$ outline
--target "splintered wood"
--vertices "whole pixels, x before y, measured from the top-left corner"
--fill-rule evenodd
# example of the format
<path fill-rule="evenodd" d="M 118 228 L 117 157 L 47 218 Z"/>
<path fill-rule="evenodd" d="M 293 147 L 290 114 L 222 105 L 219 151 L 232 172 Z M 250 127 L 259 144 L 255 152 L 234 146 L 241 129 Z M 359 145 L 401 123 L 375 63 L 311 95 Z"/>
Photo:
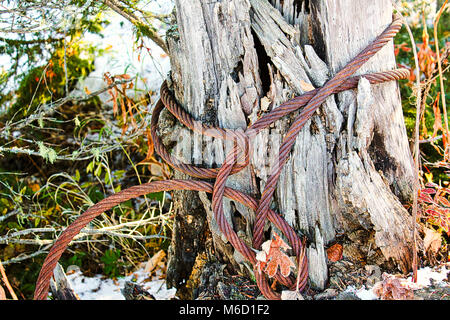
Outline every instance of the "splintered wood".
<path fill-rule="evenodd" d="M 145 266 L 144 271 L 149 274 L 151 274 L 156 268 L 160 263 L 162 260 L 166 255 L 164 251 L 162 250 L 161 250 L 155 254 L 151 259 L 149 259 Z"/>
<path fill-rule="evenodd" d="M 391 0 L 368 1 L 362 14 L 360 5 L 351 0 L 303 2 L 299 8 L 295 1 L 236 0 L 217 2 L 206 2 L 198 0 L 179 0 L 176 4 L 178 32 L 176 37 L 168 37 L 172 69 L 171 78 L 176 98 L 193 117 L 206 123 L 226 128 L 245 128 L 248 122 L 253 123 L 264 113 L 297 95 L 323 85 L 392 22 Z M 357 230 L 375 230 L 374 245 L 380 249 L 386 261 L 392 259 L 405 271 L 411 263 L 412 221 L 400 201 L 411 197 L 414 170 L 403 120 L 399 90 L 395 82 L 375 86 L 362 79 L 358 90 L 350 90 L 329 97 L 301 130 L 280 176 L 275 197 L 278 211 L 291 226 L 305 234 L 311 240 L 308 245 L 309 277 L 313 288 L 323 289 L 327 282 L 327 254 L 324 249 L 336 240 L 336 232 L 345 233 Z M 280 143 L 292 121 L 292 117 L 285 117 L 259 133 L 255 138 L 251 166 L 226 180 L 228 186 L 253 195 L 263 190 L 272 166 L 277 164 Z M 227 144 L 218 139 L 206 138 L 190 132 L 191 139 L 183 139 L 181 149 L 190 151 L 173 155 L 189 162 L 209 167 L 222 165 Z M 193 209 L 184 207 L 199 196 L 188 193 L 189 197 L 177 196 L 180 211 L 174 238 L 185 239 L 174 244 L 171 268 L 174 274 L 187 249 L 195 256 L 196 247 L 188 247 L 192 243 L 201 243 L 202 230 L 187 237 L 186 226 L 202 226 L 200 213 L 191 225 L 184 221 L 185 213 L 192 214 Z M 230 249 L 213 216 L 210 199 L 200 195 L 217 252 L 238 270 L 245 271 L 240 253 Z M 395 68 L 394 46 L 390 43 L 362 67 L 357 74 Z M 251 226 L 255 214 L 236 202 L 224 199 L 224 213 L 228 222 L 233 225 L 233 218 L 238 212 Z M 251 227 L 239 231 L 243 238 L 252 239 Z M 196 257 L 188 257 L 191 266 Z"/>

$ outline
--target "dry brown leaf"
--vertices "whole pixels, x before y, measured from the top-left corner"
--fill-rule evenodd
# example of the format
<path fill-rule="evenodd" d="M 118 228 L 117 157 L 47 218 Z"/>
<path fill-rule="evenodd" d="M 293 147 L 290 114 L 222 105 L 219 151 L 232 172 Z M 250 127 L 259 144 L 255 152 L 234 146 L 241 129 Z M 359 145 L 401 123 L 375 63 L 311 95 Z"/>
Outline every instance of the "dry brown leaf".
<path fill-rule="evenodd" d="M 424 228 L 425 235 L 424 242 L 424 248 L 425 252 L 428 251 L 432 251 L 430 252 L 436 253 L 438 252 L 441 246 L 441 241 L 442 241 L 440 233 L 432 229 L 426 228 Z"/>
<path fill-rule="evenodd" d="M 410 300 L 414 299 L 414 294 L 412 288 L 409 287 L 405 279 L 398 278 L 392 275 L 384 273 L 383 276 L 383 280 L 375 284 L 372 290 L 381 300 Z"/>
<path fill-rule="evenodd" d="M 343 258 L 342 257 L 343 253 L 343 249 L 342 245 L 338 244 L 334 244 L 334 245 L 327 249 L 327 253 L 328 259 L 329 261 L 334 262 L 338 261 Z"/>
<path fill-rule="evenodd" d="M 262 247 L 264 254 L 260 253 L 257 254 L 257 268 L 260 273 L 263 269 L 270 277 L 274 277 L 279 267 L 281 274 L 285 277 L 289 276 L 291 267 L 295 267 L 295 265 L 289 257 L 283 251 L 291 248 L 281 239 L 281 238 L 278 234 L 274 233 L 274 239 L 266 241 L 262 245 Z"/>
<path fill-rule="evenodd" d="M 122 74 L 118 75 L 115 75 L 116 78 L 123 79 L 127 80 L 131 78 L 131 76 L 127 74 Z"/>
<path fill-rule="evenodd" d="M 164 251 L 162 250 L 161 250 L 155 254 L 147 263 L 144 269 L 144 271 L 150 274 L 158 265 L 165 256 L 166 255 Z"/>
<path fill-rule="evenodd" d="M 152 176 L 158 177 L 162 177 L 164 176 L 163 171 L 163 169 L 161 165 L 159 164 L 150 164 L 150 171 Z"/>

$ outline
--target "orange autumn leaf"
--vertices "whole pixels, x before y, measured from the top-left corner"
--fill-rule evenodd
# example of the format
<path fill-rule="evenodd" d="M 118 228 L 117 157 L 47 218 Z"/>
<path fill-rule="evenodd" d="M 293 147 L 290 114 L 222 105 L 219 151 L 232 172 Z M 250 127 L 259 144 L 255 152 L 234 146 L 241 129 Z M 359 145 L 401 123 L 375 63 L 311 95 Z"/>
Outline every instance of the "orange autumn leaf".
<path fill-rule="evenodd" d="M 334 244 L 334 245 L 327 249 L 327 253 L 328 259 L 329 261 L 333 262 L 340 261 L 338 260 L 342 259 L 343 249 L 342 245 L 338 244 Z"/>
<path fill-rule="evenodd" d="M 38 184 L 34 183 L 33 184 L 29 184 L 28 187 L 34 192 L 36 192 L 40 190 L 40 186 Z"/>
<path fill-rule="evenodd" d="M 146 128 L 145 132 L 147 139 L 147 148 L 148 146 L 147 153 L 145 159 L 140 162 L 140 164 L 145 164 L 149 163 L 159 164 L 159 163 L 154 157 L 154 146 L 150 131 L 147 129 Z"/>
<path fill-rule="evenodd" d="M 259 252 L 257 256 L 258 264 L 257 262 L 257 267 L 259 271 L 264 270 L 270 277 L 274 277 L 279 267 L 281 274 L 285 277 L 289 276 L 291 267 L 295 267 L 295 265 L 289 257 L 283 251 L 291 248 L 281 239 L 281 238 L 278 234 L 274 233 L 274 239 L 269 240 L 263 243 L 262 247 L 263 251 Z"/>
<path fill-rule="evenodd" d="M 417 55 L 419 62 L 419 67 L 421 71 L 425 74 L 427 78 L 430 78 L 434 71 L 436 66 L 436 54 L 429 45 L 429 37 L 427 28 L 425 27 L 422 33 L 422 43 L 418 45 L 418 49 Z M 423 25 L 427 26 L 425 22 L 425 18 L 423 15 Z"/>
<path fill-rule="evenodd" d="M 410 52 L 412 49 L 409 47 L 408 47 L 406 43 L 402 43 L 398 45 L 395 45 L 394 54 L 397 56 L 399 54 L 400 50 L 404 51 L 405 52 Z"/>
<path fill-rule="evenodd" d="M 126 79 L 127 80 L 131 78 L 131 76 L 127 74 L 121 74 L 119 75 L 115 75 L 115 78 L 124 79 Z"/>

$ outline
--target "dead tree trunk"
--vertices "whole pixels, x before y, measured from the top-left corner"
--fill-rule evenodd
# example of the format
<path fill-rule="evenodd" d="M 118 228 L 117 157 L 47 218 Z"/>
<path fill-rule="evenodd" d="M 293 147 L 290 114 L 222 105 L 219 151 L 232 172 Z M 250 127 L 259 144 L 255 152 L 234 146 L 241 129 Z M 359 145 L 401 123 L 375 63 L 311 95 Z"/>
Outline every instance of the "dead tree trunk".
<path fill-rule="evenodd" d="M 176 27 L 167 36 L 172 68 L 170 82 L 177 99 L 191 115 L 203 122 L 226 128 L 245 128 L 263 113 L 304 92 L 308 86 L 321 86 L 386 28 L 392 20 L 391 0 L 364 1 L 360 0 L 318 0 L 312 1 L 290 0 L 225 0 L 221 1 L 175 0 Z M 307 236 L 310 284 L 317 289 L 324 289 L 327 279 L 326 247 L 336 241 L 344 243 L 344 256 L 357 261 L 409 270 L 411 262 L 412 219 L 400 201 L 408 201 L 412 196 L 414 172 L 403 119 L 398 86 L 395 82 L 373 85 L 361 79 L 357 89 L 330 96 L 305 126 L 297 138 L 291 156 L 280 177 L 273 205 L 298 232 Z M 242 259 L 221 234 L 213 217 L 209 195 L 192 192 L 179 192 L 174 195 L 177 212 L 169 260 L 168 285 L 182 287 L 191 272 L 196 256 L 206 249 L 205 241 L 211 238 L 217 256 L 237 271 L 246 272 Z M 289 115 L 257 135 L 250 166 L 228 180 L 227 185 L 258 197 L 263 188 L 271 167 L 278 156 L 278 147 L 294 116 Z M 207 166 L 220 166 L 229 147 L 220 141 L 186 131 L 166 114 L 160 125 L 166 145 L 178 137 L 174 154 L 186 162 Z M 254 213 L 240 204 L 225 199 L 224 205 L 227 218 L 239 235 L 250 243 Z M 359 70 L 358 74 L 392 69 L 396 66 L 392 43 L 384 48 Z M 175 178 L 187 178 L 177 172 Z M 268 225 L 268 234 L 275 228 Z"/>

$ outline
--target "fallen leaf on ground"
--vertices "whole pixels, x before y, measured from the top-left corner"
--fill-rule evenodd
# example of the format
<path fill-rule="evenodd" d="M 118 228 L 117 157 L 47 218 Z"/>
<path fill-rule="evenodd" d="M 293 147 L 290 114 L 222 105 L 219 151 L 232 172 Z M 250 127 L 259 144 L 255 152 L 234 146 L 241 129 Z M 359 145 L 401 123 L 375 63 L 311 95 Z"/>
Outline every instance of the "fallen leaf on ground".
<path fill-rule="evenodd" d="M 414 299 L 413 289 L 409 287 L 408 282 L 404 279 L 395 277 L 395 276 L 384 273 L 383 276 L 383 280 L 375 284 L 372 290 L 381 300 L 410 300 Z"/>
<path fill-rule="evenodd" d="M 342 245 L 338 244 L 334 244 L 334 245 L 327 249 L 327 253 L 328 259 L 329 261 L 333 262 L 340 261 L 338 260 L 342 259 L 343 249 Z"/>
<path fill-rule="evenodd" d="M 263 243 L 262 246 L 263 251 L 258 252 L 257 257 L 257 268 L 260 273 L 263 269 L 270 277 L 274 277 L 279 267 L 282 275 L 285 277 L 289 276 L 291 267 L 295 267 L 295 265 L 289 257 L 283 251 L 291 248 L 281 239 L 281 238 L 278 234 L 274 233 L 274 239 L 269 240 Z"/>
<path fill-rule="evenodd" d="M 432 229 L 426 228 L 424 228 L 425 235 L 424 242 L 424 250 L 426 251 L 430 251 L 434 253 L 438 252 L 441 246 L 441 241 L 442 241 L 440 233 Z"/>

